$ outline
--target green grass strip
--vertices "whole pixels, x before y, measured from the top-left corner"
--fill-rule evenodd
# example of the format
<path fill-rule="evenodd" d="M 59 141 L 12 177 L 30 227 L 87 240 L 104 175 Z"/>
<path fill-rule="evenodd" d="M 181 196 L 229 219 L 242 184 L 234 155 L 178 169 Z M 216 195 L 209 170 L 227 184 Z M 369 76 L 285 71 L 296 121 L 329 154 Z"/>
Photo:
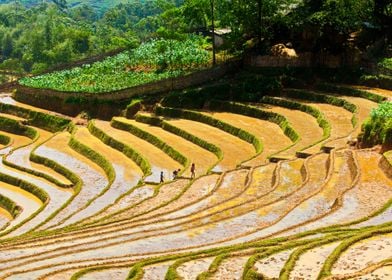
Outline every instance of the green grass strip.
<path fill-rule="evenodd" d="M 4 117 L 0 117 L 0 130 L 19 135 L 27 137 L 33 140 L 37 138 L 38 136 L 38 132 L 34 129 L 25 125 L 22 124 L 18 121 Z"/>
<path fill-rule="evenodd" d="M 6 135 L 0 134 L 0 144 L 6 146 L 10 144 L 11 142 L 11 138 Z"/>
<path fill-rule="evenodd" d="M 287 97 L 315 102 L 329 104 L 334 106 L 341 107 L 353 114 L 351 121 L 354 128 L 357 124 L 357 120 L 358 122 L 357 115 L 358 109 L 356 105 L 350 102 L 335 96 L 328 95 L 316 93 L 304 90 L 291 89 L 289 90 L 285 90 L 284 94 Z"/>
<path fill-rule="evenodd" d="M 0 207 L 4 209 L 14 218 L 15 218 L 19 215 L 22 210 L 22 207 L 18 206 L 15 202 L 7 197 L 0 194 Z"/>
<path fill-rule="evenodd" d="M 317 90 L 328 92 L 335 93 L 343 95 L 358 97 L 359 97 L 373 101 L 379 103 L 385 100 L 387 98 L 385 97 L 377 94 L 362 90 L 353 88 L 352 87 L 336 85 L 327 83 L 321 83 L 316 86 Z"/>
<path fill-rule="evenodd" d="M 41 112 L 32 110 L 25 108 L 9 104 L 0 103 L 0 112 L 6 113 L 27 119 L 28 124 L 47 130 L 51 132 L 56 132 L 64 130 L 70 124 L 71 120 L 62 117 Z"/>
<path fill-rule="evenodd" d="M 152 117 L 140 114 L 137 114 L 135 117 L 136 121 L 149 124 L 151 125 L 158 126 L 167 131 L 187 140 L 200 147 L 214 154 L 218 158 L 218 162 L 213 165 L 208 171 L 209 171 L 217 164 L 223 159 L 223 153 L 221 149 L 217 146 L 189 133 L 188 132 L 170 124 L 163 120 L 158 117 Z"/>
<path fill-rule="evenodd" d="M 373 227 L 369 230 L 365 231 L 362 233 L 354 236 L 342 242 L 328 257 L 324 263 L 323 267 L 322 267 L 317 279 L 322 279 L 332 275 L 331 271 L 333 266 L 342 254 L 354 244 L 360 241 L 379 235 L 386 234 L 392 232 L 392 226 L 390 222 L 388 226 L 379 226 Z"/>
<path fill-rule="evenodd" d="M 210 277 L 215 273 L 216 273 L 221 263 L 228 257 L 229 257 L 229 254 L 220 254 L 222 255 L 218 255 L 213 261 L 207 271 L 203 272 L 197 276 L 196 280 L 206 280 Z"/>
<path fill-rule="evenodd" d="M 323 129 L 323 135 L 321 139 L 314 143 L 308 146 L 301 149 L 301 150 L 305 150 L 329 138 L 331 131 L 331 126 L 330 124 L 321 111 L 314 107 L 304 104 L 290 100 L 276 98 L 269 96 L 264 96 L 261 100 L 261 102 L 282 107 L 295 110 L 298 110 L 308 114 L 314 117 L 318 123 L 319 127 Z"/>
<path fill-rule="evenodd" d="M 126 131 L 150 143 L 161 150 L 173 159 L 178 162 L 186 168 L 189 164 L 189 160 L 183 155 L 178 151 L 171 146 L 166 143 L 162 140 L 154 135 L 131 124 L 122 122 L 117 120 L 118 119 L 113 118 L 111 122 L 111 126 L 118 129 Z"/>
<path fill-rule="evenodd" d="M 151 174 L 151 167 L 149 162 L 138 152 L 129 146 L 113 138 L 97 127 L 95 126 L 93 121 L 89 121 L 88 128 L 91 134 L 95 136 L 102 141 L 102 142 L 119 151 L 132 160 L 140 167 L 144 174 L 144 176 Z"/>
<path fill-rule="evenodd" d="M 262 153 L 262 143 L 257 137 L 250 133 L 246 131 L 214 118 L 195 111 L 185 110 L 175 108 L 171 108 L 158 106 L 156 108 L 156 114 L 159 115 L 171 117 L 176 118 L 182 118 L 195 121 L 201 122 L 219 129 L 235 136 L 253 145 L 257 154 Z"/>

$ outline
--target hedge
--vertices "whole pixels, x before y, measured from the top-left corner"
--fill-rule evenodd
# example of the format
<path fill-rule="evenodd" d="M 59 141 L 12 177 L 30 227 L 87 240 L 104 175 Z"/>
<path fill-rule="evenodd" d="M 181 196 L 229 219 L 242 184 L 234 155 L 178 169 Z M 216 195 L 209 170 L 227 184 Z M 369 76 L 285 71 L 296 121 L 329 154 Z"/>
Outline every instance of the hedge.
<path fill-rule="evenodd" d="M 117 150 L 121 152 L 136 163 L 140 167 L 143 172 L 145 176 L 151 174 L 151 167 L 148 161 L 138 152 L 129 146 L 121 142 L 106 134 L 106 133 L 95 126 L 93 121 L 89 121 L 88 128 L 91 134 L 95 136 L 99 139 L 104 143 Z"/>
<path fill-rule="evenodd" d="M 328 138 L 329 138 L 331 132 L 331 128 L 330 124 L 324 116 L 321 111 L 320 111 L 314 107 L 301 103 L 289 100 L 283 99 L 274 98 L 270 96 L 266 96 L 261 99 L 261 102 L 273 105 L 275 105 L 287 108 L 301 111 L 306 113 L 309 114 L 314 117 L 319 125 L 323 130 L 323 137 L 320 141 L 320 142 Z M 306 147 L 301 150 L 304 150 L 310 147 Z"/>
<path fill-rule="evenodd" d="M 269 121 L 277 124 L 281 128 L 284 133 L 291 141 L 296 142 L 300 137 L 298 133 L 294 130 L 285 117 L 277 113 L 273 112 L 265 111 L 255 107 L 243 104 L 232 102 L 226 102 L 222 101 L 212 100 L 210 103 L 210 108 L 214 110 L 221 110 L 243 115 Z"/>
<path fill-rule="evenodd" d="M 183 155 L 172 147 L 154 135 L 131 124 L 127 123 L 121 122 L 115 119 L 112 119 L 111 124 L 112 127 L 126 131 L 150 143 L 155 146 L 161 150 L 173 159 L 178 162 L 184 166 L 187 166 L 189 163 L 188 159 Z"/>
<path fill-rule="evenodd" d="M 31 139 L 36 139 L 37 136 L 38 138 L 38 132 L 34 129 L 30 127 L 26 126 L 15 120 L 3 117 L 0 117 L 0 129 L 7 132 L 19 135 L 25 136 Z"/>
<path fill-rule="evenodd" d="M 16 203 L 7 197 L 4 196 L 0 194 L 0 207 L 4 209 L 9 213 L 10 213 L 13 218 L 16 218 L 22 210 L 22 208 L 16 204 Z"/>
<path fill-rule="evenodd" d="M 10 144 L 11 140 L 11 138 L 5 135 L 1 134 L 0 135 L 0 144 L 5 146 L 9 144 Z"/>
<path fill-rule="evenodd" d="M 315 87 L 319 90 L 324 91 L 341 94 L 349 96 L 359 97 L 363 98 L 379 103 L 387 99 L 383 96 L 366 91 L 353 88 L 345 86 L 341 86 L 332 84 L 325 83 L 321 83 Z"/>
<path fill-rule="evenodd" d="M 163 127 L 161 128 L 165 130 L 181 137 L 215 154 L 219 160 L 223 158 L 223 153 L 219 147 L 200 138 L 191 134 L 186 131 L 174 126 L 163 120 L 157 117 L 152 117 L 144 115 L 138 114 L 136 116 L 136 121 L 142 122 L 148 124 Z"/>
<path fill-rule="evenodd" d="M 285 96 L 292 98 L 306 100 L 314 102 L 324 103 L 329 104 L 335 106 L 341 107 L 354 114 L 351 121 L 353 126 L 355 127 L 357 123 L 357 106 L 354 104 L 343 99 L 334 96 L 316 93 L 303 90 L 290 89 L 285 91 Z"/>
<path fill-rule="evenodd" d="M 184 110 L 173 108 L 169 108 L 160 106 L 156 106 L 156 114 L 159 115 L 167 116 L 175 118 L 182 118 L 196 121 L 207 124 L 211 126 L 215 127 L 235 136 L 253 145 L 255 149 L 257 154 L 261 153 L 262 149 L 262 144 L 258 138 L 246 131 L 219 120 L 195 111 Z"/>
<path fill-rule="evenodd" d="M 49 199 L 49 197 L 47 193 L 43 190 L 34 185 L 29 182 L 23 180 L 0 172 L 0 181 L 4 182 L 11 185 L 19 187 L 37 197 L 41 202 L 45 204 Z"/>
<path fill-rule="evenodd" d="M 42 112 L 36 111 L 31 110 L 26 108 L 16 106 L 10 104 L 0 103 L 0 112 L 2 112 L 10 114 L 27 119 L 28 124 L 42 128 L 51 132 L 57 132 L 63 130 L 70 124 L 71 120 L 59 116 L 47 114 Z"/>

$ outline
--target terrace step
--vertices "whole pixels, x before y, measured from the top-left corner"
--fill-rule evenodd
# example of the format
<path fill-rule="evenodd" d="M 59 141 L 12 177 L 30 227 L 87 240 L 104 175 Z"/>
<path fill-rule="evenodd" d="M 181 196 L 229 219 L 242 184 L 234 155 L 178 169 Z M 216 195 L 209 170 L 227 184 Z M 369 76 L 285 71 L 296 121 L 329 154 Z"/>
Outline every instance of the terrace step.
<path fill-rule="evenodd" d="M 78 140 L 80 142 L 95 151 L 98 151 L 103 156 L 112 164 L 115 174 L 115 178 L 107 190 L 102 193 L 85 208 L 76 213 L 61 225 L 64 226 L 77 222 L 94 215 L 101 211 L 108 206 L 112 204 L 120 197 L 129 191 L 132 187 L 136 186 L 138 182 L 142 177 L 142 172 L 138 166 L 132 161 L 121 153 L 111 148 L 103 143 L 98 139 L 90 134 L 87 128 L 79 127 L 74 135 Z"/>
<path fill-rule="evenodd" d="M 239 256 L 235 257 L 231 257 L 224 259 L 217 269 L 217 271 L 208 279 L 215 280 L 238 280 L 242 279 L 242 275 L 244 267 L 246 263 L 249 258 L 249 256 Z"/>
<path fill-rule="evenodd" d="M 96 120 L 94 123 L 96 127 L 102 130 L 107 134 L 111 136 L 117 140 L 130 146 L 144 156 L 151 166 L 151 170 L 152 174 L 145 179 L 145 181 L 152 182 L 160 182 L 160 172 L 163 171 L 166 178 L 170 178 L 173 170 L 181 169 L 184 167 L 166 154 L 161 150 L 153 145 L 135 136 L 128 132 L 123 131 L 112 127 L 109 122 L 102 121 Z"/>
<path fill-rule="evenodd" d="M 254 147 L 250 144 L 228 133 L 214 127 L 198 122 L 189 120 L 177 119 L 172 119 L 167 122 L 172 125 L 188 132 L 217 146 L 222 150 L 223 154 L 223 160 L 212 170 L 220 172 L 228 170 L 233 169 L 239 164 L 255 155 Z"/>
<path fill-rule="evenodd" d="M 347 249 L 339 258 L 335 263 L 331 271 L 333 275 L 341 275 L 353 273 L 364 269 L 370 265 L 375 264 L 381 261 L 389 259 L 392 257 L 392 250 L 390 250 L 392 243 L 392 234 L 386 234 L 384 235 L 377 235 L 373 237 L 359 241 Z"/>
<path fill-rule="evenodd" d="M 63 222 L 72 215 L 84 208 L 88 202 L 100 194 L 107 184 L 106 176 L 101 168 L 93 162 L 75 151 L 68 146 L 70 135 L 66 132 L 58 134 L 36 150 L 36 154 L 50 159 L 57 162 L 68 169 L 71 170 L 81 178 L 82 178 L 82 185 L 80 191 L 71 198 L 60 212 L 43 226 L 43 228 L 47 228 L 57 226 Z M 61 146 L 61 152 L 57 149 Z"/>
<path fill-rule="evenodd" d="M 202 273 L 203 271 L 207 271 L 209 267 L 214 259 L 213 257 L 209 257 L 211 258 L 207 258 L 192 260 L 193 261 L 186 262 L 178 267 L 176 271 L 177 271 L 178 275 L 181 277 L 185 280 L 192 280 L 196 279 L 198 275 Z"/>
<path fill-rule="evenodd" d="M 234 126 L 242 129 L 254 135 L 260 139 L 263 144 L 263 151 L 260 155 L 243 164 L 249 166 L 257 166 L 266 163 L 267 158 L 272 154 L 277 152 L 291 145 L 292 143 L 290 139 L 286 136 L 284 134 L 281 128 L 276 124 L 268 121 L 232 113 L 218 112 L 204 112 L 202 113 L 223 121 Z"/>
<path fill-rule="evenodd" d="M 215 155 L 189 141 L 185 140 L 185 139 L 167 131 L 159 127 L 150 125 L 132 120 L 124 118 L 115 118 L 116 121 L 135 126 L 138 128 L 148 132 L 159 138 L 166 143 L 171 146 L 182 154 L 188 158 L 191 163 L 195 163 L 196 169 L 196 177 L 206 173 L 216 162 L 217 160 Z M 190 177 L 190 172 L 188 168 L 184 175 Z M 171 174 L 168 174 L 167 180 L 171 180 Z"/>
<path fill-rule="evenodd" d="M 263 259 L 259 260 L 255 263 L 254 267 L 257 272 L 262 275 L 268 279 L 278 279 L 281 271 L 283 268 L 286 262 L 289 258 L 293 250 L 287 250 L 285 251 L 279 252 Z"/>
<path fill-rule="evenodd" d="M 168 262 L 164 263 L 159 263 L 154 265 L 143 267 L 144 273 L 141 279 L 144 280 L 160 280 L 165 279 L 165 276 L 168 269 L 170 265 L 174 263 L 175 262 Z"/>
<path fill-rule="evenodd" d="M 266 111 L 271 111 L 283 115 L 289 122 L 298 133 L 301 137 L 298 143 L 289 149 L 285 151 L 273 156 L 273 158 L 280 159 L 278 158 L 288 159 L 294 157 L 296 152 L 301 150 L 306 147 L 316 142 L 323 137 L 323 130 L 319 126 L 315 118 L 309 114 L 298 110 L 293 110 L 278 106 L 260 104 L 259 106 L 263 106 L 262 109 Z M 277 161 L 271 160 L 273 162 Z"/>

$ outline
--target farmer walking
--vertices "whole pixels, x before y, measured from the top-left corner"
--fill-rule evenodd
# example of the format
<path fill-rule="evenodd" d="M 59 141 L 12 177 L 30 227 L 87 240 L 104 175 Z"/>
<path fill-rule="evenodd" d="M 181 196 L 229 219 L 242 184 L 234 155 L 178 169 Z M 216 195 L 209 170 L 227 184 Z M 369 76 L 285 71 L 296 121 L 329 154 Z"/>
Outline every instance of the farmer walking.
<path fill-rule="evenodd" d="M 195 177 L 195 165 L 196 164 L 192 163 L 191 167 L 190 171 L 191 169 L 191 178 L 194 179 Z"/>

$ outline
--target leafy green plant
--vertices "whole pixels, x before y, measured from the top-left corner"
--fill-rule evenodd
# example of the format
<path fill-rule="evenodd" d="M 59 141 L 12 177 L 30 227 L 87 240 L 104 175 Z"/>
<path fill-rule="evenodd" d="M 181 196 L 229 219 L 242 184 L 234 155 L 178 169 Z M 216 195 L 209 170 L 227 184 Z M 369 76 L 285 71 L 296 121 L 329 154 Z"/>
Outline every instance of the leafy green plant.
<path fill-rule="evenodd" d="M 383 144 L 392 145 L 392 102 L 385 102 L 380 104 L 378 108 L 372 110 L 370 116 L 363 125 L 361 130 L 363 131 L 362 140 L 365 145 L 370 145 Z"/>
<path fill-rule="evenodd" d="M 99 93 L 119 90 L 143 84 L 160 80 L 179 76 L 199 68 L 207 66 L 210 56 L 209 52 L 203 49 L 201 40 L 197 37 L 190 37 L 186 40 L 180 41 L 159 39 L 151 41 L 141 45 L 133 51 L 126 51 L 114 56 L 92 64 L 88 64 L 68 70 L 56 72 L 34 77 L 27 77 L 20 80 L 20 84 L 31 87 L 57 90 L 69 92 L 82 92 Z"/>

